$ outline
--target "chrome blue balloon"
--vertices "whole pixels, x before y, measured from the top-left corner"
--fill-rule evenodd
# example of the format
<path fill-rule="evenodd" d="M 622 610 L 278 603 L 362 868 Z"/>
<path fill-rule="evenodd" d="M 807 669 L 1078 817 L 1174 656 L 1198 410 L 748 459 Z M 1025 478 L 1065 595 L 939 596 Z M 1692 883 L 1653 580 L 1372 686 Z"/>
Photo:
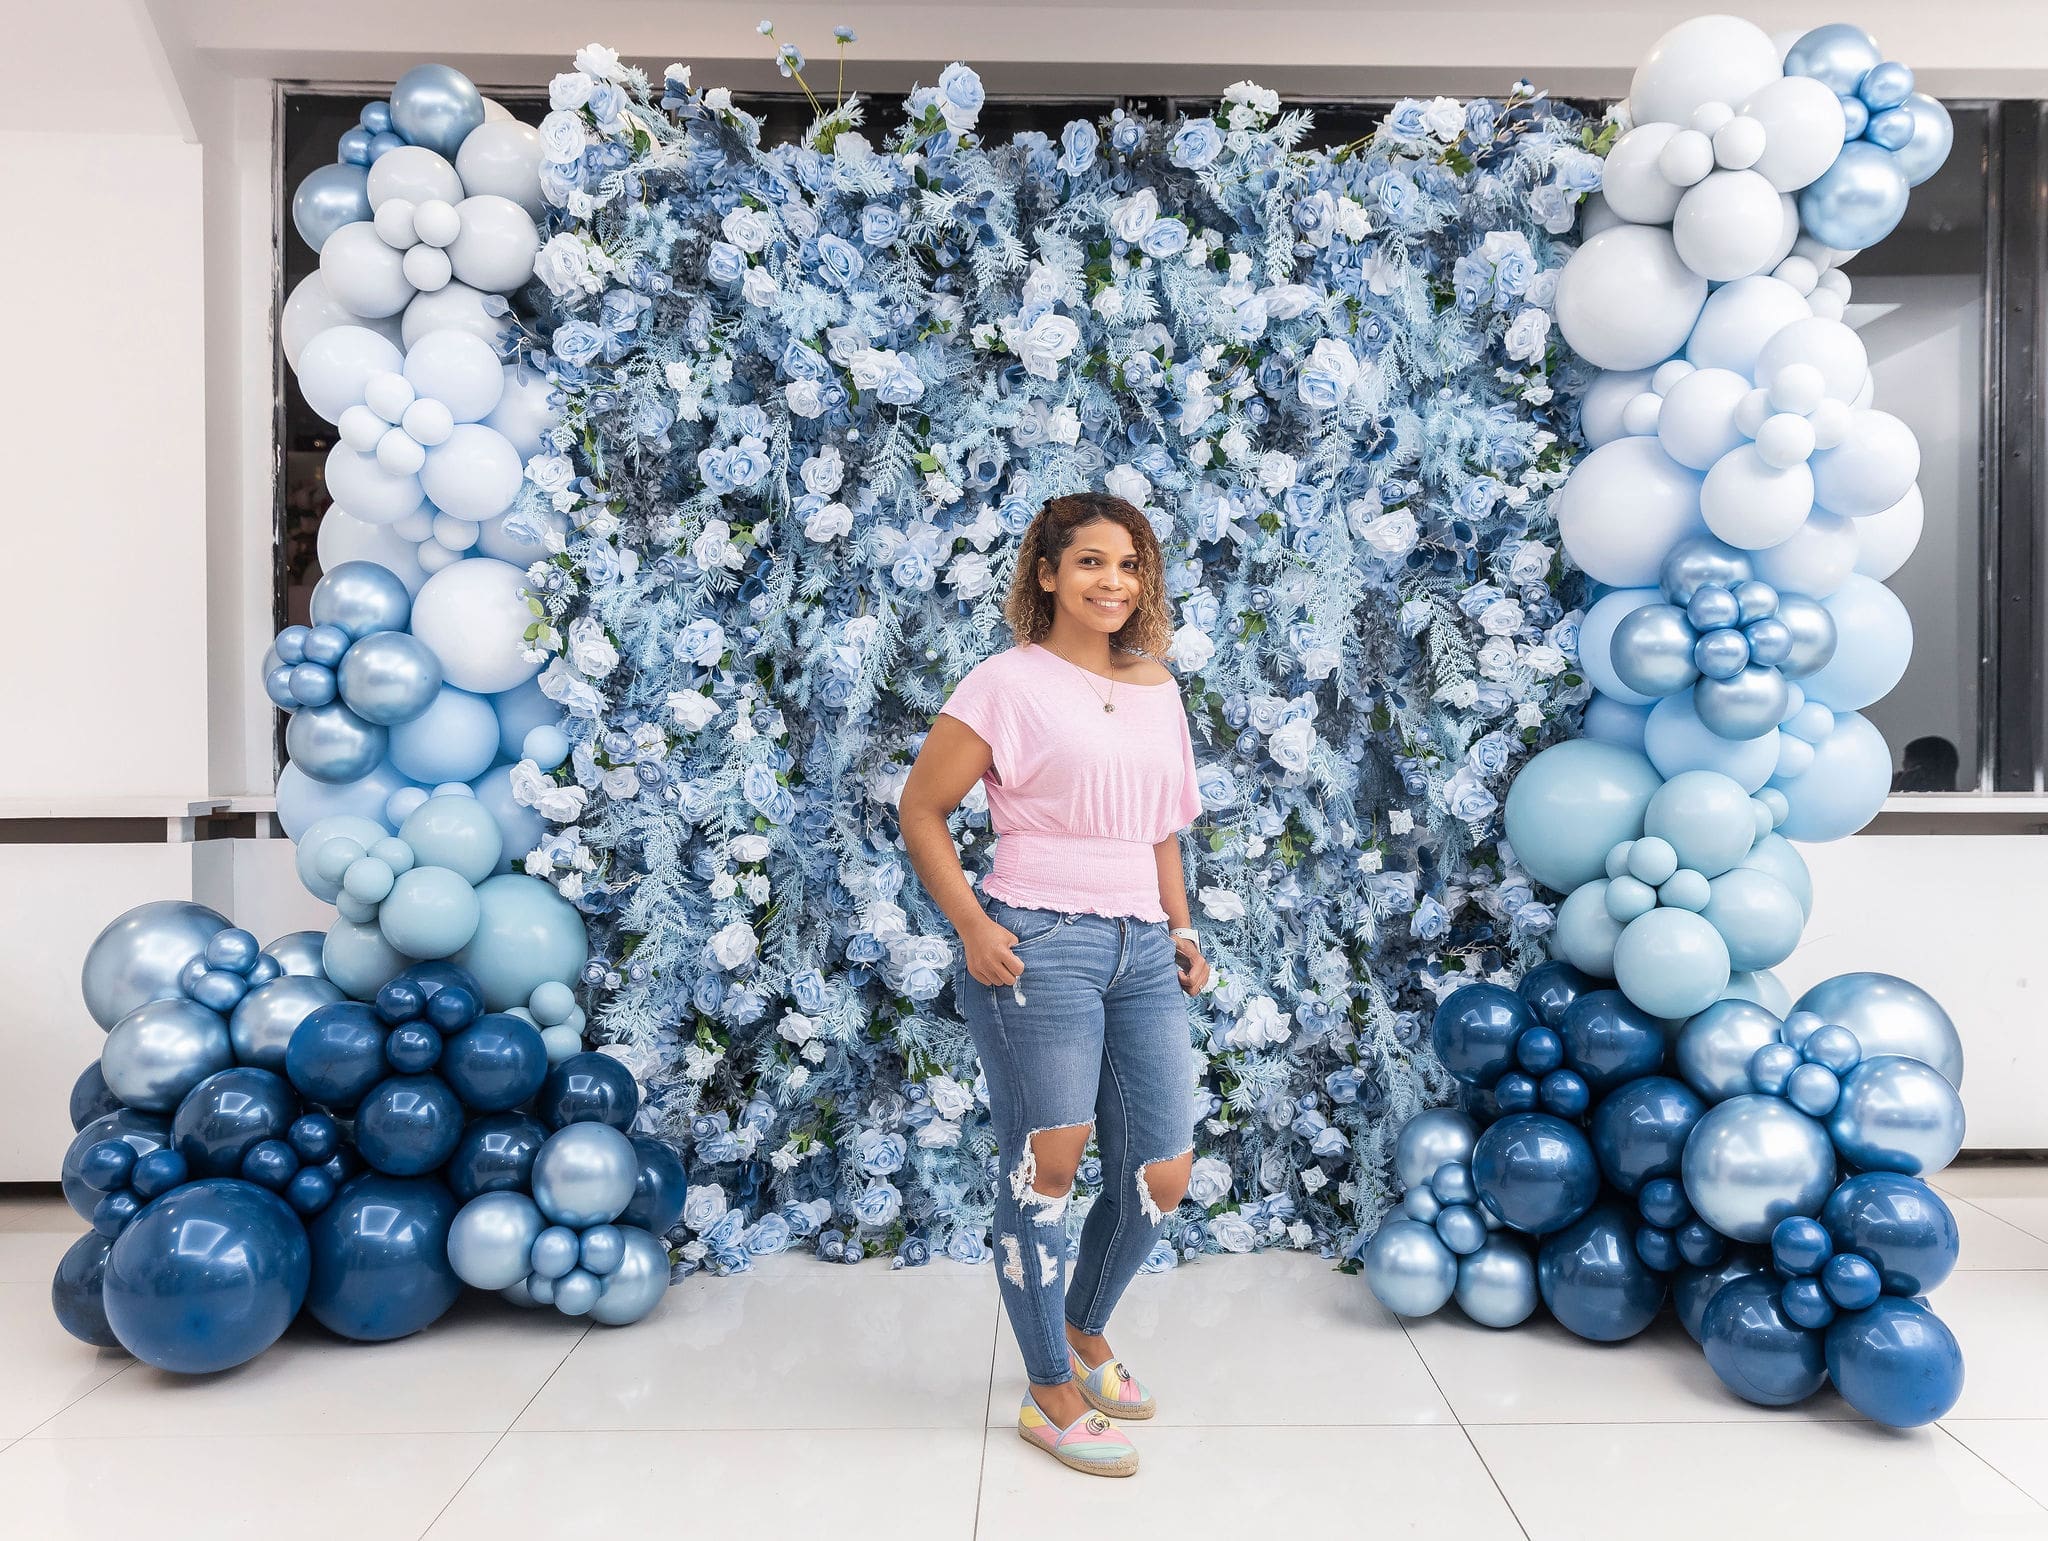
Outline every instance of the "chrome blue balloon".
<path fill-rule="evenodd" d="M 388 727 L 412 721 L 427 710 L 445 682 L 440 661 L 428 646 L 404 631 L 390 630 L 369 633 L 351 646 L 339 665 L 336 676 L 340 695 L 347 708 L 369 723 Z"/>
<path fill-rule="evenodd" d="M 285 1073 L 296 1089 L 310 1101 L 345 1113 L 353 1110 L 371 1088 L 384 1079 L 388 1069 L 384 1057 L 385 1028 L 370 1006 L 354 1001 L 343 1001 L 315 1008 L 295 1031 L 286 1052 Z"/>
<path fill-rule="evenodd" d="M 1905 980 L 1884 973 L 1860 972 L 1831 977 L 1801 994 L 1793 1009 L 1814 1012 L 1826 1023 L 1843 1027 L 1855 1036 L 1863 1056 L 1898 1055 L 1930 1063 L 1958 1090 L 1964 1071 L 1964 1057 L 1959 1032 L 1946 1012 L 1927 992 Z"/>
<path fill-rule="evenodd" d="M 596 1051 L 584 1051 L 561 1062 L 549 1072 L 541 1088 L 536 1109 L 542 1119 L 556 1129 L 584 1122 L 597 1122 L 621 1131 L 629 1127 L 639 1107 L 640 1092 L 631 1072 L 616 1057 Z"/>
<path fill-rule="evenodd" d="M 1883 61 L 1870 68 L 1857 87 L 1857 94 L 1873 114 L 1879 114 L 1898 107 L 1907 100 L 1915 84 L 1913 72 L 1907 65 L 1897 61 Z"/>
<path fill-rule="evenodd" d="M 1664 1032 L 1656 1019 L 1631 1003 L 1619 990 L 1603 989 L 1584 994 L 1566 1013 L 1560 1029 L 1567 1064 L 1581 1075 L 1594 1095 L 1602 1095 L 1623 1083 L 1658 1072 L 1664 1060 Z"/>
<path fill-rule="evenodd" d="M 153 1000 L 133 1010 L 109 1033 L 102 1050 L 101 1067 L 108 1086 L 124 1104 L 143 1111 L 164 1114 L 173 1112 L 186 1093 L 208 1076 L 234 1063 L 228 1027 L 219 1015 L 188 999 Z"/>
<path fill-rule="evenodd" d="M 97 1348 L 118 1349 L 122 1347 L 107 1319 L 103 1297 L 103 1278 L 112 1241 L 96 1231 L 89 1231 L 72 1243 L 58 1263 L 51 1286 L 52 1309 L 60 1325 L 75 1338 Z"/>
<path fill-rule="evenodd" d="M 325 977 L 321 959 L 325 934 L 319 931 L 307 930 L 283 934 L 264 946 L 264 955 L 276 959 L 284 975 L 298 977 Z"/>
<path fill-rule="evenodd" d="M 1495 984 L 1465 985 L 1446 996 L 1432 1016 L 1431 1043 L 1444 1067 L 1461 1082 L 1474 1086 L 1491 1086 L 1513 1063 L 1514 1040 L 1534 1023 L 1528 1008 L 1517 993 Z"/>
<path fill-rule="evenodd" d="M 1758 1048 L 1777 1042 L 1781 1019 L 1763 1007 L 1747 1000 L 1721 999 L 1688 1020 L 1679 1035 L 1673 1059 L 1679 1075 L 1710 1104 L 1751 1092 L 1749 1064 Z"/>
<path fill-rule="evenodd" d="M 1529 970 L 1517 984 L 1516 990 L 1540 1025 L 1554 1029 L 1561 1024 L 1565 1011 L 1581 996 L 1597 988 L 1597 983 L 1588 975 L 1563 960 L 1552 960 Z"/>
<path fill-rule="evenodd" d="M 1784 74 L 1806 76 L 1819 81 L 1840 97 L 1854 94 L 1869 71 L 1882 62 L 1883 55 L 1870 33 L 1849 23 L 1831 23 L 1811 30 L 1794 41 L 1783 59 Z"/>
<path fill-rule="evenodd" d="M 468 1109 L 483 1112 L 503 1112 L 531 1100 L 548 1076 L 547 1052 L 539 1031 L 524 1019 L 499 1013 L 482 1016 L 476 1023 L 447 1041 L 439 1072 Z"/>
<path fill-rule="evenodd" d="M 450 1159 L 461 1136 L 463 1124 L 462 1106 L 446 1083 L 436 1075 L 391 1076 L 366 1093 L 356 1113 L 355 1142 L 364 1161 L 379 1172 L 395 1177 L 415 1177 L 436 1171 Z"/>
<path fill-rule="evenodd" d="M 589 1228 L 583 1232 L 579 1242 L 579 1265 L 593 1275 L 603 1277 L 615 1272 L 623 1259 L 625 1243 L 623 1230 L 618 1226 L 608 1224 Z"/>
<path fill-rule="evenodd" d="M 484 121 L 485 114 L 481 94 L 467 77 L 447 65 L 431 63 L 414 66 L 398 78 L 390 97 L 391 126 L 407 143 L 431 149 L 453 163 L 464 138 Z"/>
<path fill-rule="evenodd" d="M 1418 1317 L 1435 1313 L 1453 1296 L 1457 1281 L 1457 1259 L 1431 1227 L 1406 1218 L 1386 1220 L 1375 1233 L 1364 1254 L 1364 1272 L 1369 1288 L 1382 1305 L 1399 1316 Z"/>
<path fill-rule="evenodd" d="M 534 1200 L 553 1224 L 578 1228 L 615 1221 L 633 1201 L 639 1164 L 638 1154 L 627 1137 L 608 1124 L 589 1122 L 568 1125 L 551 1134 L 536 1158 L 531 1176 Z"/>
<path fill-rule="evenodd" d="M 1471 1204 L 1446 1204 L 1433 1222 L 1439 1238 L 1452 1253 L 1462 1257 L 1479 1249 L 1486 1239 L 1487 1232 L 1479 1212 Z"/>
<path fill-rule="evenodd" d="M 1910 186 L 1918 186 L 1934 175 L 1945 161 L 1953 145 L 1953 123 L 1945 107 L 1933 97 L 1917 92 L 1910 96 L 1899 110 L 1911 115 L 1913 126 L 1912 133 L 1906 144 L 1894 152 L 1895 164 Z"/>
<path fill-rule="evenodd" d="M 473 1288 L 499 1290 L 523 1280 L 531 1270 L 529 1258 L 535 1241 L 547 1224 L 529 1196 L 515 1192 L 494 1192 L 481 1195 L 465 1203 L 452 1222 L 448 1245 L 449 1264 L 458 1277 Z"/>
<path fill-rule="evenodd" d="M 532 1273 L 552 1282 L 564 1276 L 576 1266 L 580 1250 L 578 1237 L 572 1228 L 562 1225 L 550 1225 L 537 1235 L 530 1247 L 529 1262 Z"/>
<path fill-rule="evenodd" d="M 1696 1343 L 1700 1341 L 1702 1324 L 1706 1310 L 1715 1294 L 1726 1284 L 1736 1279 L 1759 1275 L 1774 1279 L 1767 1258 L 1754 1248 L 1729 1248 L 1720 1259 L 1711 1265 L 1685 1265 L 1676 1272 L 1672 1281 L 1673 1301 L 1682 1326 Z"/>
<path fill-rule="evenodd" d="M 1611 1203 L 1598 1205 L 1545 1239 L 1538 1253 L 1537 1269 L 1539 1289 L 1544 1303 L 1563 1326 L 1580 1337 L 1603 1342 L 1621 1341 L 1639 1334 L 1653 1321 L 1664 1300 L 1665 1281 L 1643 1263 L 1632 1242 L 1637 1221 L 1623 1209 Z"/>
<path fill-rule="evenodd" d="M 1899 1296 L 1925 1295 L 1939 1286 L 1955 1268 L 1960 1237 L 1954 1215 L 1940 1195 L 1915 1177 L 1877 1170 L 1851 1176 L 1836 1188 L 1819 1216 L 1837 1254 L 1856 1254 L 1874 1266 L 1882 1290 Z"/>
<path fill-rule="evenodd" d="M 339 628 L 353 643 L 379 631 L 403 632 L 410 619 L 411 597 L 403 581 L 391 570 L 375 562 L 358 560 L 341 563 L 326 571 L 315 586 L 309 600 L 309 615 L 315 627 L 329 626 Z"/>
<path fill-rule="evenodd" d="M 349 1180 L 308 1227 L 313 1261 L 305 1305 L 318 1321 L 342 1337 L 358 1341 L 382 1341 L 410 1335 L 440 1318 L 460 1295 L 462 1286 L 448 1262 L 448 1236 L 457 1205 L 446 1187 L 436 1180 L 365 1172 Z"/>
<path fill-rule="evenodd" d="M 238 1176 L 248 1152 L 262 1142 L 282 1138 L 299 1114 L 299 1098 L 283 1076 L 252 1066 L 235 1066 L 202 1080 L 181 1102 L 171 1124 L 172 1147 L 185 1161 L 194 1177 Z"/>
<path fill-rule="evenodd" d="M 549 1131 L 529 1114 L 510 1112 L 477 1119 L 467 1125 L 442 1174 L 457 1198 L 466 1201 L 486 1192 L 524 1189 L 530 1182 L 533 1163 Z M 677 1185 L 676 1218 L 680 1217 L 682 1187 Z"/>
<path fill-rule="evenodd" d="M 1828 1329 L 1824 1343 L 1827 1372 L 1846 1401 L 1866 1417 L 1892 1427 L 1918 1427 L 1946 1415 L 1960 1397 L 1964 1372 L 1961 1350 L 1951 1330 L 1930 1310 L 1916 1301 L 1887 1296 L 1865 1310 L 1845 1312 Z"/>
<path fill-rule="evenodd" d="M 291 207 L 292 221 L 299 235 L 312 250 L 318 253 L 334 231 L 349 223 L 371 220 L 372 214 L 367 191 L 367 168 L 363 165 L 339 162 L 319 167 L 304 178 L 293 192 Z"/>
<path fill-rule="evenodd" d="M 202 905 L 180 900 L 151 901 L 125 911 L 102 930 L 88 948 L 80 974 L 86 1008 L 100 1028 L 110 1030 L 135 1009 L 153 1000 L 177 998 L 184 993 L 179 977 L 194 958 L 202 956 L 210 937 L 230 926 L 225 917 Z"/>
<path fill-rule="evenodd" d="M 1610 1092 L 1594 1111 L 1588 1132 L 1603 1175 L 1621 1192 L 1633 1198 L 1653 1179 L 1678 1174 L 1687 1137 L 1706 1110 L 1706 1105 L 1686 1084 L 1666 1076 L 1646 1076 L 1627 1082 Z"/>
<path fill-rule="evenodd" d="M 1597 1197 L 1600 1172 L 1591 1148 L 1580 1130 L 1549 1113 L 1516 1113 L 1503 1118 L 1483 1132 L 1475 1147 L 1471 1164 L 1474 1182 L 1482 1205 L 1510 1227 L 1537 1236 L 1557 1231 L 1583 1216 Z"/>
<path fill-rule="evenodd" d="M 1502 1234 L 1492 1234 L 1477 1250 L 1459 1258 L 1455 1299 L 1468 1317 L 1483 1326 L 1502 1329 L 1517 1325 L 1532 1315 L 1539 1301 L 1535 1262 L 1521 1244 Z"/>
<path fill-rule="evenodd" d="M 1469 1115 L 1454 1108 L 1429 1109 L 1408 1120 L 1396 1137 L 1395 1169 L 1404 1190 L 1429 1183 L 1441 1166 L 1448 1162 L 1469 1163 L 1479 1127 Z M 648 1227 L 659 1232 L 667 1228 Z"/>
<path fill-rule="evenodd" d="M 1857 140 L 1846 143 L 1829 169 L 1797 195 L 1800 221 L 1816 240 L 1839 249 L 1860 249 L 1876 244 L 1895 230 L 1905 211 L 1910 189 L 1893 153 L 1867 141 Z"/>
<path fill-rule="evenodd" d="M 237 1062 L 283 1073 L 292 1037 L 304 1020 L 320 1007 L 343 1001 L 342 991 L 326 979 L 286 973 L 248 992 L 235 1007 L 229 1021 L 229 1033 Z"/>
<path fill-rule="evenodd" d="M 1835 1186 L 1835 1152 L 1824 1127 L 1780 1098 L 1754 1094 L 1735 1097 L 1711 1107 L 1694 1127 L 1682 1157 L 1682 1176 L 1688 1200 L 1704 1223 L 1733 1241 L 1765 1242 L 1778 1222 L 1789 1215 L 1817 1215 Z"/>
<path fill-rule="evenodd" d="M 1739 1278 L 1723 1286 L 1708 1304 L 1702 1320 L 1700 1339 L 1709 1364 L 1723 1384 L 1749 1402 L 1768 1406 L 1786 1406 L 1805 1400 L 1825 1384 L 1827 1373 L 1822 1335 L 1788 1319 L 1780 1303 L 1780 1283 L 1768 1274 Z"/>
<path fill-rule="evenodd" d="M 1750 740 L 1773 730 L 1785 714 L 1790 697 L 1785 679 L 1778 668 L 1746 661 L 1725 674 L 1713 674 L 1700 680 L 1694 689 L 1693 704 L 1700 721 L 1717 736 L 1732 741 Z M 1725 631 L 1711 634 L 1715 638 L 1736 635 Z"/>
<path fill-rule="evenodd" d="M 68 1110 L 73 1130 L 78 1130 L 94 1120 L 124 1106 L 106 1085 L 99 1060 L 95 1057 L 76 1078 L 70 1095 Z"/>
<path fill-rule="evenodd" d="M 623 1245 L 619 1266 L 603 1278 L 603 1292 L 588 1314 L 593 1321 L 617 1327 L 639 1321 L 656 1308 L 669 1288 L 671 1261 L 666 1245 L 654 1234 L 634 1226 L 621 1226 Z"/>
<path fill-rule="evenodd" d="M 1437 1198 L 1445 1205 L 1469 1205 L 1476 1201 L 1469 1166 L 1466 1161 L 1447 1161 L 1440 1166 L 1432 1177 L 1431 1187 Z"/>
<path fill-rule="evenodd" d="M 183 1374 L 211 1373 L 245 1362 L 277 1341 L 307 1298 L 310 1264 L 306 1233 L 288 1204 L 270 1191 L 239 1179 L 215 1177 L 187 1183 L 145 1206 L 110 1248 L 103 1281 L 103 1298 L 109 1325 L 127 1351 L 156 1368 Z"/>
<path fill-rule="evenodd" d="M 352 782 L 370 773 L 383 760 L 388 743 L 388 729 L 360 717 L 336 701 L 323 706 L 303 708 L 291 717 L 286 732 L 286 746 L 292 762 L 308 777 L 330 784 Z"/>
<path fill-rule="evenodd" d="M 1661 698 L 1681 691 L 1693 682 L 1700 672 L 1695 655 L 1700 638 L 1686 612 L 1673 605 L 1644 605 L 1626 615 L 1615 629 L 1609 648 L 1614 671 L 1621 683 L 1640 695 Z"/>
<path fill-rule="evenodd" d="M 1882 1055 L 1865 1059 L 1841 1079 L 1841 1094 L 1827 1120 L 1827 1129 L 1844 1158 L 1856 1167 L 1914 1174 L 1938 1171 L 1955 1158 L 1965 1136 L 1965 1113 L 1958 1094 L 1935 1067 L 1897 1055 Z"/>

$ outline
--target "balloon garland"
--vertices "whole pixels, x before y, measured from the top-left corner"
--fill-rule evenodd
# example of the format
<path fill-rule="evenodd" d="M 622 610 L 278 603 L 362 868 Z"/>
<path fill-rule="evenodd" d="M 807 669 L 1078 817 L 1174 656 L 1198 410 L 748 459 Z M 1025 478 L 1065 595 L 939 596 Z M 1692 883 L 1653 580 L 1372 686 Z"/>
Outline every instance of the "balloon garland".
<path fill-rule="evenodd" d="M 1792 842 L 1840 839 L 1868 822 L 1889 790 L 1890 752 L 1860 710 L 1899 682 L 1912 646 L 1907 612 L 1883 584 L 1919 536 L 1918 449 L 1906 425 L 1873 407 L 1864 345 L 1842 319 L 1850 288 L 1840 265 L 1896 228 L 1911 187 L 1938 169 L 1953 137 L 1945 112 L 1859 28 L 1825 25 L 1778 49 L 1750 23 L 1721 15 L 1684 22 L 1659 41 L 1633 77 L 1625 131 L 1604 163 L 1603 198 L 1557 285 L 1557 321 L 1566 343 L 1604 371 L 1583 401 L 1588 453 L 1562 490 L 1558 521 L 1567 555 L 1603 586 L 1579 628 L 1579 664 L 1594 689 L 1582 738 L 1539 753 L 1509 789 L 1506 833 L 1525 869 L 1562 895 L 1549 962 L 1516 985 L 1466 984 L 1440 1002 L 1430 1036 L 1467 1105 L 1414 1117 L 1397 1139 L 1402 1205 L 1364 1251 L 1369 1286 L 1392 1311 L 1425 1316 L 1454 1299 L 1476 1322 L 1510 1328 L 1544 1305 L 1569 1332 L 1601 1342 L 1640 1334 L 1669 1297 L 1725 1387 L 1760 1405 L 1794 1404 L 1830 1382 L 1876 1422 L 1911 1427 L 1943 1416 L 1961 1395 L 1961 1350 L 1923 1298 L 1955 1267 L 1956 1220 L 1924 1178 L 1953 1159 L 1963 1142 L 1962 1047 L 1953 1022 L 1922 990 L 1883 973 L 1841 975 L 1792 1002 L 1768 970 L 1791 954 L 1812 906 L 1811 879 Z"/>

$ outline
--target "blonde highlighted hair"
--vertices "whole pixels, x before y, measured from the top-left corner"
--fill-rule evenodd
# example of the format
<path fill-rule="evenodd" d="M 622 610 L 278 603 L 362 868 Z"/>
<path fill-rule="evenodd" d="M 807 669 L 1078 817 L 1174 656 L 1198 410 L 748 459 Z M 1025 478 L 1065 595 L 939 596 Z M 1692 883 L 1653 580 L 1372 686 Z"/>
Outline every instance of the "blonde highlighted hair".
<path fill-rule="evenodd" d="M 1173 626 L 1163 578 L 1163 553 L 1145 514 L 1127 501 L 1108 494 L 1090 492 L 1052 498 L 1040 510 L 1022 536 L 1004 612 L 1018 645 L 1040 641 L 1052 628 L 1055 605 L 1053 594 L 1039 586 L 1039 563 L 1042 558 L 1055 574 L 1078 529 L 1099 519 L 1118 524 L 1129 533 L 1139 567 L 1140 593 L 1126 622 L 1110 637 L 1113 646 L 1161 660 L 1171 641 Z"/>

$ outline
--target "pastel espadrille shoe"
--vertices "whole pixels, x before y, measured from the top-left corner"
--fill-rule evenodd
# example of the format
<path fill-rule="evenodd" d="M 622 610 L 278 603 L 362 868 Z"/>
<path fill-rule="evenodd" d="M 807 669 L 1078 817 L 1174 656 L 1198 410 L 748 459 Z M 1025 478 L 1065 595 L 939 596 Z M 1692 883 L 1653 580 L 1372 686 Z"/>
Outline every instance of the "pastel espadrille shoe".
<path fill-rule="evenodd" d="M 1126 1436 L 1101 1412 L 1091 1407 L 1062 1430 L 1044 1414 L 1027 1388 L 1019 1410 L 1018 1429 L 1021 1437 L 1076 1470 L 1104 1476 L 1123 1476 L 1136 1473 L 1139 1454 Z"/>
<path fill-rule="evenodd" d="M 1118 1358 L 1113 1357 L 1091 1370 L 1069 1343 L 1068 1352 L 1075 1381 L 1083 1397 L 1094 1408 L 1112 1417 L 1137 1420 L 1152 1418 L 1156 1410 L 1155 1398 Z"/>

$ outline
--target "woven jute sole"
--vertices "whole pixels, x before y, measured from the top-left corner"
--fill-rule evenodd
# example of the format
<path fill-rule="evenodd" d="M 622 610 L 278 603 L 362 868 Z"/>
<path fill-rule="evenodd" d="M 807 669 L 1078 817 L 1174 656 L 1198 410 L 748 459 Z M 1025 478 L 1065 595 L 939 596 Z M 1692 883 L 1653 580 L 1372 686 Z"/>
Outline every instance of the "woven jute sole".
<path fill-rule="evenodd" d="M 1016 1428 L 1020 1438 L 1033 1447 L 1052 1456 L 1071 1468 L 1091 1474 L 1105 1476 L 1126 1476 L 1135 1474 L 1138 1468 L 1138 1456 L 1135 1449 L 1113 1463 L 1071 1456 L 1056 1448 L 1048 1447 L 1019 1424 Z"/>

